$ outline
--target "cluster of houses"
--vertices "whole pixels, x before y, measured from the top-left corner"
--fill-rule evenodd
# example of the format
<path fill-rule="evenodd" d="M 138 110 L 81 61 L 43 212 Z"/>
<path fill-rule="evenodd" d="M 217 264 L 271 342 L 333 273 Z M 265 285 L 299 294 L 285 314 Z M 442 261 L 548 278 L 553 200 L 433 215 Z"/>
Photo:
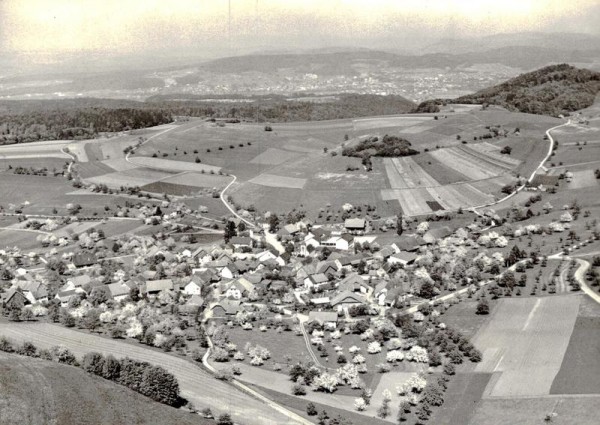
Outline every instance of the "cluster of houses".
<path fill-rule="evenodd" d="M 261 306 L 279 310 L 303 309 L 313 318 L 326 314 L 328 318 L 347 314 L 356 306 L 392 307 L 412 297 L 410 289 L 392 278 L 396 269 L 410 267 L 418 257 L 420 248 L 452 233 L 447 227 L 431 230 L 422 236 L 406 235 L 396 237 L 393 243 L 370 250 L 357 249 L 369 225 L 364 219 L 349 219 L 341 226 L 316 226 L 308 220 L 282 226 L 275 236 L 279 246 L 266 244 L 265 231 L 245 230 L 224 244 L 198 247 L 195 251 L 170 238 L 160 240 L 147 236 L 133 236 L 127 241 L 106 241 L 104 252 L 84 251 L 73 254 L 62 254 L 66 269 L 61 284 L 51 297 L 43 273 L 30 272 L 25 268 L 19 269 L 2 295 L 3 306 L 19 306 L 48 302 L 53 298 L 66 308 L 74 298 L 88 298 L 101 287 L 107 298 L 118 302 L 128 299 L 134 295 L 178 303 L 181 311 L 202 311 L 207 318 L 230 317 Z M 100 258 L 110 258 L 109 252 L 119 259 L 108 277 L 100 272 Z M 119 249 L 128 253 L 124 255 L 117 253 Z"/>

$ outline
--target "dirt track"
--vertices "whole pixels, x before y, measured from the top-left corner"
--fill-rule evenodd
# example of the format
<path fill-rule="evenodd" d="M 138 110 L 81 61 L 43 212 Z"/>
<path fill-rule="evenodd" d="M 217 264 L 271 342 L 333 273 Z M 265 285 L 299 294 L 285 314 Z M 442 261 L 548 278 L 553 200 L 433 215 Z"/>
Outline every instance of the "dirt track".
<path fill-rule="evenodd" d="M 119 341 L 104 338 L 46 323 L 0 323 L 0 334 L 5 336 L 15 341 L 31 341 L 41 348 L 47 348 L 57 345 L 64 345 L 80 358 L 87 352 L 95 351 L 120 357 L 128 357 L 163 367 L 173 373 L 179 381 L 182 395 L 189 400 L 199 409 L 209 407 L 216 413 L 229 412 L 236 423 L 252 425 L 275 424 L 296 424 L 282 414 L 225 383 L 217 380 L 203 370 L 187 361 L 168 354 Z"/>

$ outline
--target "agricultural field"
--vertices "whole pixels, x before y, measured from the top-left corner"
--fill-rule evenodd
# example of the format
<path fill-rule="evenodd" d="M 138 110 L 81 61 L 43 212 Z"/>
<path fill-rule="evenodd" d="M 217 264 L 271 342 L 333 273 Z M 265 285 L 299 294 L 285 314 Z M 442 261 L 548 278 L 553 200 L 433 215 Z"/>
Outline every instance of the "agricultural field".
<path fill-rule="evenodd" d="M 483 397 L 508 397 L 539 396 L 549 394 L 552 383 L 561 366 L 577 317 L 580 301 L 578 296 L 558 296 L 556 297 L 513 299 L 502 299 L 498 304 L 489 322 L 476 335 L 472 343 L 483 352 L 483 361 L 475 367 L 475 372 L 494 373 Z"/>
<path fill-rule="evenodd" d="M 551 387 L 551 394 L 600 394 L 600 374 L 594 373 L 600 369 L 600 327 L 600 306 L 589 298 L 585 297 L 582 303 L 569 344 L 560 369 Z"/>
<path fill-rule="evenodd" d="M 137 143 L 141 137 L 135 132 L 79 142 L 69 142 L 68 147 L 79 159 L 76 169 L 85 182 L 106 185 L 112 188 L 139 186 L 147 191 L 185 196 L 209 195 L 198 189 L 222 189 L 230 180 L 219 173 L 236 175 L 237 180 L 228 193 L 235 204 L 242 207 L 268 205 L 268 209 L 282 214 L 299 207 L 314 215 L 329 204 L 336 210 L 346 203 L 374 206 L 379 216 L 395 215 L 401 210 L 405 215 L 420 216 L 443 210 L 453 210 L 487 204 L 503 196 L 501 190 L 505 185 L 514 183 L 517 176 L 535 168 L 547 150 L 548 142 L 543 140 L 543 132 L 561 120 L 505 111 L 499 108 L 455 107 L 438 114 L 406 115 L 316 122 L 272 124 L 272 131 L 265 131 L 265 124 L 242 123 L 230 124 L 194 119 L 178 124 L 147 130 L 148 138 L 126 161 L 124 149 Z M 341 148 L 366 138 L 385 134 L 405 136 L 420 153 L 410 157 L 373 159 L 373 170 L 368 172 L 362 167 L 360 159 L 340 156 Z M 471 141 L 490 131 L 489 125 L 507 130 L 507 137 Z M 37 154 L 38 144 L 31 144 L 26 149 L 19 147 L 10 154 Z M 592 184 L 586 171 L 574 181 L 576 185 Z M 67 145 L 62 142 L 42 147 L 52 153 Z M 511 155 L 501 155 L 500 150 L 507 145 L 513 149 Z"/>

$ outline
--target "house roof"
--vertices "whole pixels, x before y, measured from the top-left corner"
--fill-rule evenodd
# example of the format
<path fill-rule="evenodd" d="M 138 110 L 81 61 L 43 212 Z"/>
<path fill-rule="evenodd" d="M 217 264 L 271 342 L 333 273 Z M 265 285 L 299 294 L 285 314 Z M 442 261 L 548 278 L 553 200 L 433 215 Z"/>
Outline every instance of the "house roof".
<path fill-rule="evenodd" d="M 237 300 L 224 299 L 212 306 L 210 309 L 214 311 L 215 308 L 220 307 L 224 309 L 226 314 L 230 315 L 234 315 L 240 310 L 241 306 L 241 301 Z"/>
<path fill-rule="evenodd" d="M 438 228 L 429 230 L 423 237 L 424 240 L 428 243 L 432 243 L 436 241 L 437 240 L 445 238 L 449 236 L 453 233 L 451 229 L 446 226 L 445 226 Z"/>
<path fill-rule="evenodd" d="M 243 237 L 235 236 L 230 239 L 229 243 L 233 245 L 246 245 L 250 246 L 252 243 L 252 239 L 249 237 Z"/>
<path fill-rule="evenodd" d="M 394 259 L 407 263 L 414 261 L 418 256 L 418 255 L 412 252 L 400 252 L 396 254 L 394 254 L 389 258 Z"/>
<path fill-rule="evenodd" d="M 114 283 L 106 285 L 110 293 L 111 297 L 115 297 L 129 295 L 130 291 L 131 290 L 129 286 L 123 283 Z"/>
<path fill-rule="evenodd" d="M 72 259 L 72 263 L 77 267 L 80 267 L 87 266 L 95 264 L 97 260 L 95 255 L 91 253 L 87 253 L 83 252 L 85 253 L 79 253 L 74 255 Z"/>
<path fill-rule="evenodd" d="M 146 281 L 146 291 L 147 293 L 152 292 L 158 292 L 166 290 L 172 290 L 173 288 L 173 281 L 170 279 L 163 279 L 159 280 L 152 280 Z"/>
<path fill-rule="evenodd" d="M 24 294 L 17 288 L 12 288 L 5 294 L 4 298 L 4 302 L 7 303 L 15 296 L 20 297 L 18 296 L 22 297 L 22 298 L 24 302 L 28 302 Z"/>
<path fill-rule="evenodd" d="M 71 282 L 74 286 L 79 287 L 81 287 L 91 282 L 91 280 L 92 280 L 90 276 L 84 274 L 84 275 L 75 276 L 71 278 L 68 279 L 68 282 Z"/>
<path fill-rule="evenodd" d="M 336 322 L 336 324 L 338 320 L 338 316 L 336 312 L 328 312 L 310 311 L 309 314 L 308 322 L 311 322 L 316 321 L 321 323 Z"/>
<path fill-rule="evenodd" d="M 402 251 L 413 251 L 417 249 L 422 245 L 426 244 L 425 240 L 419 236 L 414 236 L 402 235 L 395 241 L 395 245 Z"/>
<path fill-rule="evenodd" d="M 364 298 L 360 296 L 349 291 L 343 291 L 331 299 L 331 305 L 333 306 L 337 305 L 341 303 L 364 303 Z"/>
<path fill-rule="evenodd" d="M 185 303 L 185 305 L 192 306 L 200 306 L 204 304 L 204 298 L 199 295 L 192 295 L 189 300 Z"/>
<path fill-rule="evenodd" d="M 344 226 L 349 229 L 364 229 L 365 227 L 365 220 L 360 218 L 351 218 L 345 220 Z"/>
<path fill-rule="evenodd" d="M 309 277 L 313 282 L 313 283 L 317 284 L 324 283 L 329 281 L 329 278 L 323 273 L 318 273 L 310 276 Z"/>

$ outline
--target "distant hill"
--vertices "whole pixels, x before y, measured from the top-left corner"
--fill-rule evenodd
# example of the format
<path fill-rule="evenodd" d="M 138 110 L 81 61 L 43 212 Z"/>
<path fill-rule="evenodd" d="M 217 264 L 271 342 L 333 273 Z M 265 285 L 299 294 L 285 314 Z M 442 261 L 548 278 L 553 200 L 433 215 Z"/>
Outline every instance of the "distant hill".
<path fill-rule="evenodd" d="M 76 425 L 117 425 L 140 424 L 171 425 L 206 425 L 215 423 L 202 418 L 153 401 L 126 388 L 106 380 L 88 375 L 81 369 L 48 361 L 3 353 L 0 353 L 0 422 L 4 425 L 41 424 Z"/>
<path fill-rule="evenodd" d="M 581 69 L 565 64 L 544 67 L 535 71 L 523 74 L 498 85 L 482 90 L 470 95 L 460 97 L 448 102 L 455 103 L 480 104 L 487 103 L 501 106 L 513 111 L 536 114 L 556 116 L 588 107 L 593 104 L 594 100 L 600 89 L 600 73 L 585 69 Z"/>
<path fill-rule="evenodd" d="M 296 72 L 313 73 L 320 75 L 357 75 L 371 68 L 401 68 L 410 69 L 467 67 L 479 64 L 499 64 L 527 70 L 554 63 L 568 62 L 573 63 L 592 63 L 600 57 L 600 44 L 594 44 L 576 43 L 570 47 L 559 48 L 522 45 L 512 46 L 502 46 L 495 43 L 488 49 L 480 50 L 474 47 L 472 51 L 457 52 L 450 47 L 434 52 L 418 55 L 399 54 L 391 52 L 365 49 L 329 52 L 325 53 L 316 51 L 293 54 L 259 54 L 222 58 L 199 65 L 199 69 L 210 72 L 229 73 L 234 74 L 248 72 L 269 74 L 284 70 L 292 70 Z M 182 83 L 195 82 L 204 75 L 191 74 L 178 79 Z M 463 42 L 475 47 L 476 42 Z"/>
<path fill-rule="evenodd" d="M 536 48 L 566 50 L 597 50 L 600 45 L 600 37 L 594 35 L 578 33 L 563 33 L 522 32 L 518 33 L 504 33 L 474 38 L 448 38 L 440 40 L 421 49 L 422 53 L 431 53 L 452 52 L 455 54 L 460 54 L 472 52 L 483 52 L 488 50 L 508 48 L 520 46 L 526 46 L 530 48 Z"/>

